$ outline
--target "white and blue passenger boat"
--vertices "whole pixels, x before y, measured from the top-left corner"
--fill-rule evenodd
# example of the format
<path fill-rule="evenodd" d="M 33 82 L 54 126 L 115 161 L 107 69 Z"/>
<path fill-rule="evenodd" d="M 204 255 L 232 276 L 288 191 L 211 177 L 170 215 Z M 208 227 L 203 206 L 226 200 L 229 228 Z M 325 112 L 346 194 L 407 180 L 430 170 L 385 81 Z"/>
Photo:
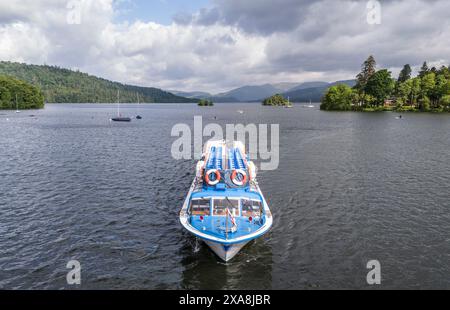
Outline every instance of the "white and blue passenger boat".
<path fill-rule="evenodd" d="M 272 227 L 273 219 L 270 210 L 256 180 L 256 166 L 249 159 L 245 152 L 245 146 L 240 142 L 210 141 L 206 145 L 202 160 L 198 162 L 195 178 L 180 213 L 180 221 L 187 230 L 202 240 L 224 261 L 229 261 L 250 241 L 262 236 Z"/>

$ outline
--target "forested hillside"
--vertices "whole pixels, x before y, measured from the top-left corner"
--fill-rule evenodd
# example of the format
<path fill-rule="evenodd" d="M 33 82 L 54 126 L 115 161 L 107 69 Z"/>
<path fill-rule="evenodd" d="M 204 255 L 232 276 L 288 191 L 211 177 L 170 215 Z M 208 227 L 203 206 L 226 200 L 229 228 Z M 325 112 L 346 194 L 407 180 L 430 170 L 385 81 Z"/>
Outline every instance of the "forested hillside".
<path fill-rule="evenodd" d="M 0 62 L 0 74 L 10 76 L 27 82 L 37 87 L 41 90 L 46 102 L 51 103 L 105 103 L 117 101 L 117 90 L 120 90 L 120 101 L 124 103 L 132 103 L 137 102 L 137 93 L 139 95 L 141 102 L 150 103 L 173 103 L 196 102 L 199 100 L 186 98 L 169 93 L 156 88 L 132 86 L 110 81 L 83 73 L 78 71 L 74 71 L 53 66 L 47 66 L 31 65 L 7 62 Z"/>

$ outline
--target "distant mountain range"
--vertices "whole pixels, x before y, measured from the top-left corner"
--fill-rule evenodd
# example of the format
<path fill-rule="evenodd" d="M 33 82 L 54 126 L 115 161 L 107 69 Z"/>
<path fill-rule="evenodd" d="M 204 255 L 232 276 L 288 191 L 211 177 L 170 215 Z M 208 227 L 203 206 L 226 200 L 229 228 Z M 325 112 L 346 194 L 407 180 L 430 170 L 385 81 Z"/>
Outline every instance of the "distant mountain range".
<path fill-rule="evenodd" d="M 306 89 L 327 86 L 330 84 L 326 82 L 317 81 L 319 82 L 306 82 L 299 85 L 295 85 L 295 86 L 291 88 L 286 90 L 286 92 L 292 92 L 294 91 Z"/>
<path fill-rule="evenodd" d="M 93 76 L 80 72 L 52 66 L 40 65 L 32 65 L 8 62 L 0 62 L 0 75 L 10 76 L 27 82 L 40 88 L 44 96 L 46 102 L 51 103 L 109 103 L 117 101 L 117 91 L 120 90 L 120 101 L 124 103 L 135 103 L 139 94 L 140 102 L 147 103 L 190 103 L 199 102 L 196 99 L 175 95 L 157 88 L 132 86 L 111 81 Z"/>
<path fill-rule="evenodd" d="M 190 98 L 202 99 L 207 98 L 212 96 L 212 94 L 206 92 L 196 91 L 190 92 L 171 90 L 167 90 L 170 92 L 178 96 L 180 96 Z"/>
<path fill-rule="evenodd" d="M 208 99 L 218 103 L 239 102 L 260 102 L 264 99 L 276 94 L 281 94 L 285 97 L 289 97 L 291 102 L 319 102 L 326 91 L 329 87 L 340 83 L 352 86 L 356 84 L 356 80 L 347 80 L 331 83 L 319 81 L 300 83 L 282 83 L 246 86 L 240 87 L 223 93 L 215 94 L 199 91 L 188 92 L 184 91 L 166 91 L 156 88 L 135 86 L 118 83 L 77 71 L 46 65 L 32 65 L 0 61 L 0 75 L 10 76 L 27 82 L 40 88 L 47 103 L 105 103 L 117 101 L 117 91 L 120 90 L 120 102 L 131 103 L 137 102 L 138 94 L 141 102 L 150 103 L 196 103 L 201 99 Z"/>
<path fill-rule="evenodd" d="M 310 102 L 308 101 L 316 102 L 320 102 L 327 89 L 332 86 L 339 84 L 345 84 L 352 87 L 356 84 L 356 80 L 341 80 L 343 81 L 332 82 L 334 83 L 319 82 L 315 82 L 315 86 L 311 87 L 307 85 L 300 87 L 295 88 L 282 94 L 286 97 L 289 97 L 292 102 Z"/>
<path fill-rule="evenodd" d="M 249 86 L 245 86 L 223 93 L 217 95 L 214 97 L 222 97 L 235 98 L 239 101 L 253 101 L 269 97 L 277 93 L 281 92 L 283 91 L 270 84 L 264 84 L 266 85 Z"/>
<path fill-rule="evenodd" d="M 289 97 L 292 102 L 319 102 L 328 88 L 337 84 L 345 84 L 352 87 L 356 84 L 356 80 L 344 80 L 331 83 L 320 81 L 300 83 L 284 83 L 247 86 L 240 87 L 226 92 L 214 95 L 206 92 L 192 92 L 170 91 L 174 94 L 190 98 L 201 99 L 209 99 L 215 102 L 259 102 L 266 98 L 278 93 L 286 97 Z"/>

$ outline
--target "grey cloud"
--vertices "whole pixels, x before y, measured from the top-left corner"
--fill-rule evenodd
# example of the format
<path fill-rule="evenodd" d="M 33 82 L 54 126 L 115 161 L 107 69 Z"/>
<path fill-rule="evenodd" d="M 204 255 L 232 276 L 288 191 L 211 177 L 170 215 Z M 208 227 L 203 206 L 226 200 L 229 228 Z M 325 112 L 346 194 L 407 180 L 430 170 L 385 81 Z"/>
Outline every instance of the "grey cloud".
<path fill-rule="evenodd" d="M 356 1 L 342 1 L 338 2 L 320 1 L 310 6 L 308 15 L 297 28 L 287 33 L 269 36 L 266 50 L 269 66 L 267 70 L 273 72 L 283 71 L 292 73 L 297 71 L 324 72 L 350 71 L 358 72 L 360 63 L 370 54 L 374 54 L 379 63 L 379 67 L 397 68 L 406 63 L 416 65 L 421 63 L 425 60 L 431 61 L 442 60 L 449 63 L 450 47 L 444 43 L 446 36 L 450 36 L 450 23 L 445 16 L 450 8 L 450 3 L 446 1 L 437 1 L 429 2 L 417 1 L 396 1 L 384 2 L 382 6 L 382 25 L 369 25 L 366 20 L 366 2 Z"/>
<path fill-rule="evenodd" d="M 168 25 L 138 22 L 129 24 L 120 24 L 114 21 L 114 6 L 112 0 L 85 0 L 89 5 L 83 13 L 81 25 L 68 25 L 66 21 L 67 8 L 57 0 L 24 0 L 11 3 L 0 2 L 0 59 L 52 64 L 68 67 L 77 67 L 81 70 L 123 82 L 173 89 L 198 90 L 217 92 L 246 84 L 263 84 L 272 82 L 346 79 L 356 75 L 360 65 L 369 54 L 374 54 L 380 66 L 395 69 L 408 62 L 413 66 L 420 65 L 423 61 L 448 63 L 450 55 L 448 40 L 450 36 L 450 21 L 447 16 L 450 9 L 450 1 L 403 0 L 382 1 L 382 25 L 368 25 L 366 18 L 367 12 L 365 0 L 323 0 L 315 1 L 281 0 L 276 1 L 260 0 L 213 0 L 212 5 L 192 15 L 180 14 L 174 17 L 175 23 Z"/>
<path fill-rule="evenodd" d="M 308 8 L 315 2 L 311 0 L 278 0 L 276 1 L 266 0 L 244 1 L 236 0 L 214 0 L 212 8 L 203 9 L 187 18 L 177 20 L 184 23 L 189 22 L 202 25 L 211 25 L 215 23 L 227 25 L 235 26 L 249 33 L 265 35 L 269 35 L 276 32 L 283 32 L 290 31 L 298 27 L 302 20 L 308 14 Z"/>

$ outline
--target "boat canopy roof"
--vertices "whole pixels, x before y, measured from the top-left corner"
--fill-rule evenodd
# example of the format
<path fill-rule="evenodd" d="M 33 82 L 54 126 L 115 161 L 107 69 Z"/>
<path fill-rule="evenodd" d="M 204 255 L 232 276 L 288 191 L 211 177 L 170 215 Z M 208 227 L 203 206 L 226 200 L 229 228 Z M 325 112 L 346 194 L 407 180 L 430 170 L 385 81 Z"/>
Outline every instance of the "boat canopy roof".
<path fill-rule="evenodd" d="M 207 189 L 209 190 L 203 190 L 198 192 L 194 192 L 191 196 L 191 199 L 208 198 L 218 198 L 222 197 L 235 198 L 244 198 L 254 200 L 262 200 L 260 196 L 257 192 L 249 191 L 241 189 L 228 189 L 224 191 L 212 190 Z"/>
<path fill-rule="evenodd" d="M 221 144 L 212 144 L 206 153 L 208 157 L 206 163 L 206 170 L 216 169 L 221 171 L 226 170 L 237 170 L 235 169 L 247 170 L 246 160 L 243 153 L 242 147 L 239 146 L 227 147 L 225 143 Z"/>

